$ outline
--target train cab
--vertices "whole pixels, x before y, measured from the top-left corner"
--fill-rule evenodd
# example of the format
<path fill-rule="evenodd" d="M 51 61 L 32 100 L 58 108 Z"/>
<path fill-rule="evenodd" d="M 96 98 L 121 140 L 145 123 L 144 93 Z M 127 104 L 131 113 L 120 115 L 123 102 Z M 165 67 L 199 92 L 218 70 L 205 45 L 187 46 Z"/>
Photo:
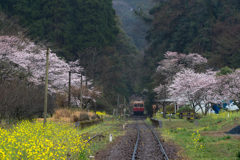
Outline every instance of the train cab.
<path fill-rule="evenodd" d="M 142 101 L 134 101 L 133 108 L 134 115 L 143 115 L 144 111 L 144 102 Z"/>

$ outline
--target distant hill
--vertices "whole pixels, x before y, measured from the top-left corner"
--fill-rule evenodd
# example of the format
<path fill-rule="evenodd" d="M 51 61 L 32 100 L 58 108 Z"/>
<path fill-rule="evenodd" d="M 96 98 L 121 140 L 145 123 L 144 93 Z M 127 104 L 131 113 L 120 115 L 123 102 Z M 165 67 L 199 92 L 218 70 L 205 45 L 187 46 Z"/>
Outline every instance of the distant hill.
<path fill-rule="evenodd" d="M 137 47 L 140 50 L 146 49 L 147 45 L 147 41 L 145 39 L 146 33 L 149 28 L 149 25 L 145 24 L 141 19 L 141 18 L 134 13 L 134 10 L 139 10 L 140 8 L 147 14 L 151 7 L 153 7 L 154 3 L 152 1 L 140 0 L 113 0 L 113 7 L 116 11 L 117 15 L 118 15 L 122 22 L 122 28 L 126 31 L 127 35 L 131 37 L 133 41 L 133 42 Z"/>

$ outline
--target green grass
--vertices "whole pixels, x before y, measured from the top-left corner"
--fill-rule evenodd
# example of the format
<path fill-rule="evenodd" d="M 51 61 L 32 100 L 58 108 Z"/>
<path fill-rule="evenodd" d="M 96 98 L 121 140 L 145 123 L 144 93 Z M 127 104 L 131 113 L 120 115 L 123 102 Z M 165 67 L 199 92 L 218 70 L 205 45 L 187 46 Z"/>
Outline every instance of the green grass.
<path fill-rule="evenodd" d="M 239 121 L 240 119 L 240 113 L 229 113 L 229 118 L 227 111 L 218 115 L 213 115 L 203 116 L 203 118 L 198 120 L 199 125 L 196 127 L 194 122 L 185 121 L 182 119 L 172 119 L 170 123 L 168 119 L 164 119 L 158 116 L 157 118 L 163 120 L 163 128 L 159 129 L 166 141 L 173 141 L 177 144 L 181 146 L 183 153 L 181 154 L 188 157 L 191 159 L 204 159 L 209 160 L 207 159 L 231 160 L 235 160 L 240 158 L 240 135 L 238 137 L 226 134 L 224 133 L 238 125 L 240 125 Z"/>
<path fill-rule="evenodd" d="M 117 125 L 111 128 L 111 129 L 106 132 L 105 132 L 101 135 L 104 136 L 100 141 L 98 137 L 91 141 L 89 148 L 90 150 L 90 154 L 88 155 L 93 155 L 93 157 L 96 153 L 98 151 L 102 149 L 104 149 L 111 143 L 113 143 L 114 140 L 119 136 L 121 136 L 125 134 L 125 131 L 123 131 L 121 126 L 127 121 L 123 120 L 117 121 L 115 120 L 114 122 L 110 121 L 111 126 L 112 124 L 116 124 Z M 109 143 L 109 137 L 111 133 L 113 136 L 113 141 Z M 102 131 L 104 130 L 103 128 Z"/>

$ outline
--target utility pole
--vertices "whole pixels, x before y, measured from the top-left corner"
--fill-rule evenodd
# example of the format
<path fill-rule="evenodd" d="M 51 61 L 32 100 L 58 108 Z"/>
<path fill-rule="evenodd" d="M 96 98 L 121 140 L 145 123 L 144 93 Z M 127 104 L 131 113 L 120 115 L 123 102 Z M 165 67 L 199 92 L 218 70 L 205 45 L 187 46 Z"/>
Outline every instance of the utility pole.
<path fill-rule="evenodd" d="M 46 73 L 45 88 L 45 96 L 44 111 L 44 121 L 43 123 L 44 127 L 46 123 L 47 111 L 47 96 L 48 92 L 47 94 L 48 86 L 48 72 L 49 58 L 49 47 L 47 47 L 46 60 Z"/>
<path fill-rule="evenodd" d="M 81 100 L 80 104 L 81 110 L 82 108 L 82 96 L 83 92 L 82 85 L 82 72 L 81 75 L 81 89 L 80 102 Z"/>
<path fill-rule="evenodd" d="M 95 110 L 95 115 L 96 113 L 96 101 L 94 104 Z"/>
<path fill-rule="evenodd" d="M 118 97 L 117 106 L 117 116 L 118 114 L 119 102 L 119 95 L 118 93 Z"/>
<path fill-rule="evenodd" d="M 87 90 L 87 71 L 85 69 L 85 79 L 86 77 L 85 84 Z"/>
<path fill-rule="evenodd" d="M 68 99 L 68 106 L 70 106 L 71 100 L 70 101 L 71 89 L 71 71 L 69 71 L 69 86 Z"/>

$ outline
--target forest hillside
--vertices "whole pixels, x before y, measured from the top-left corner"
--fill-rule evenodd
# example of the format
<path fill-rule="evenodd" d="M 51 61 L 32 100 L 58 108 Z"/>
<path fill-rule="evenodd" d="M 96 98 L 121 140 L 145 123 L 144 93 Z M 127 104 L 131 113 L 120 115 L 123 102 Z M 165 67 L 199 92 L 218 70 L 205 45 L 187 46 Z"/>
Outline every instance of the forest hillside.
<path fill-rule="evenodd" d="M 42 1 L 21 0 L 16 2 L 12 0 L 9 1 L 1 1 L 0 4 L 1 17 L 0 22 L 1 36 L 8 36 L 21 34 L 37 44 L 43 44 L 49 46 L 57 56 L 67 61 L 79 59 L 79 65 L 85 69 L 81 72 L 86 78 L 84 85 L 88 88 L 96 86 L 100 87 L 102 92 L 101 96 L 97 101 L 97 109 L 111 111 L 113 107 L 116 107 L 119 94 L 121 99 L 127 98 L 134 93 L 133 89 L 138 80 L 139 62 L 141 58 L 137 49 L 134 44 L 132 44 L 131 39 L 121 27 L 121 21 L 117 16 L 115 11 L 112 7 L 112 0 L 88 0 L 72 1 L 58 0 Z M 90 85 L 87 84 L 91 81 Z"/>

